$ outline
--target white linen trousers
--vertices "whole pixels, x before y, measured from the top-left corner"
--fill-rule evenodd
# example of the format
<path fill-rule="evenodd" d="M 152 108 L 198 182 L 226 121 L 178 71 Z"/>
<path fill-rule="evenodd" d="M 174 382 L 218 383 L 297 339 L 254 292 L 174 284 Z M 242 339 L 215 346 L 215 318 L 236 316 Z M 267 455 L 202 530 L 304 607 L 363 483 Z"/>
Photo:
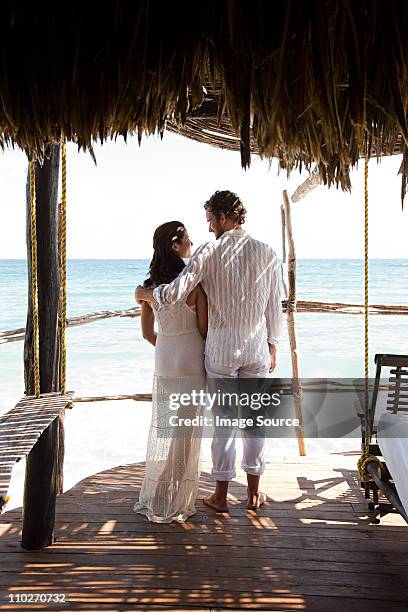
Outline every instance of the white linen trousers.
<path fill-rule="evenodd" d="M 222 481 L 229 481 L 235 478 L 236 474 L 235 464 L 236 458 L 236 450 L 235 446 L 236 436 L 236 427 L 220 426 L 215 425 L 211 449 L 213 467 L 212 468 L 212 475 L 215 480 Z M 218 364 L 209 356 L 205 355 L 205 367 L 207 375 L 207 384 L 209 393 L 214 392 L 217 386 L 215 379 L 225 378 L 267 378 L 270 362 L 269 353 L 267 349 L 259 355 L 259 361 L 249 364 L 243 364 L 238 361 L 234 365 L 228 366 Z M 247 474 L 262 475 L 265 469 L 265 438 L 250 436 L 244 428 L 242 432 L 243 452 L 241 467 Z M 212 411 L 215 419 L 216 414 L 226 416 L 215 402 Z"/>

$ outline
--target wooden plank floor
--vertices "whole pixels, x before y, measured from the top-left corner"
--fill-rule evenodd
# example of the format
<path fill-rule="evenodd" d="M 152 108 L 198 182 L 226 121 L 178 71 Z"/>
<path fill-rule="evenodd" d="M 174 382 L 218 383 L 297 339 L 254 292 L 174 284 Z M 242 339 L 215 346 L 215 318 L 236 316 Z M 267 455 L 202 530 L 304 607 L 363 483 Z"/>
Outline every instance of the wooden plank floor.
<path fill-rule="evenodd" d="M 399 515 L 388 515 L 379 526 L 371 524 L 358 483 L 355 467 L 357 456 L 338 454 L 317 459 L 307 458 L 276 459 L 268 464 L 262 487 L 269 495 L 269 502 L 258 512 L 246 511 L 244 502 L 246 490 L 243 474 L 237 465 L 237 478 L 231 486 L 230 515 L 219 515 L 204 506 L 200 498 L 213 488 L 209 463 L 204 463 L 197 514 L 184 524 L 159 525 L 150 523 L 132 510 L 143 476 L 144 464 L 125 465 L 99 473 L 82 481 L 58 498 L 55 544 L 43 551 L 29 552 L 21 549 L 21 508 L 5 512 L 0 518 L 0 609 L 105 610 L 193 610 L 223 609 L 347 611 L 382 610 L 406 610 L 408 605 L 408 530 Z M 68 603 L 8 604 L 10 595 L 23 593 L 65 593 Z"/>

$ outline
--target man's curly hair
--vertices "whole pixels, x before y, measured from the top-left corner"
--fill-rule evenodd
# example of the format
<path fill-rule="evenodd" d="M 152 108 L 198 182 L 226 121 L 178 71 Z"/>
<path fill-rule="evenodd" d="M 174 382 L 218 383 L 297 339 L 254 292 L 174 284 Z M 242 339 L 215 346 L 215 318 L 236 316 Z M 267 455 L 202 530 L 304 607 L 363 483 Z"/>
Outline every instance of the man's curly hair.
<path fill-rule="evenodd" d="M 204 207 L 207 211 L 212 213 L 215 217 L 219 218 L 222 212 L 231 220 L 241 225 L 245 223 L 245 216 L 247 211 L 239 197 L 234 193 L 228 190 L 217 191 L 205 202 Z"/>

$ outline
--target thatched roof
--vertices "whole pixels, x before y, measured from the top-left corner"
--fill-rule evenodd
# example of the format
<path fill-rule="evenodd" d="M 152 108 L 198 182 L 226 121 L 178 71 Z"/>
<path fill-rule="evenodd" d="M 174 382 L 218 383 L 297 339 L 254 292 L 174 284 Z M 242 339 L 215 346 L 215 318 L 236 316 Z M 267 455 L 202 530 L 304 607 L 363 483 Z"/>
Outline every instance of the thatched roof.
<path fill-rule="evenodd" d="M 218 144 L 240 148 L 243 167 L 249 165 L 251 148 L 265 157 L 278 157 L 283 168 L 316 163 L 324 181 L 349 188 L 348 168 L 364 155 L 368 139 L 370 150 L 379 155 L 403 152 L 403 186 L 408 174 L 408 2 L 393 0 L 252 0 L 208 0 L 203 3 L 184 2 L 166 3 L 156 0 L 86 2 L 72 0 L 66 3 L 0 2 L 0 145 L 14 142 L 32 156 L 42 157 L 47 143 L 58 140 L 62 132 L 85 149 L 96 139 L 164 131 L 168 119 L 170 128 L 185 122 L 184 134 L 190 137 L 222 133 Z M 190 111 L 202 103 L 206 84 L 212 115 L 200 118 L 198 110 L 186 121 Z"/>

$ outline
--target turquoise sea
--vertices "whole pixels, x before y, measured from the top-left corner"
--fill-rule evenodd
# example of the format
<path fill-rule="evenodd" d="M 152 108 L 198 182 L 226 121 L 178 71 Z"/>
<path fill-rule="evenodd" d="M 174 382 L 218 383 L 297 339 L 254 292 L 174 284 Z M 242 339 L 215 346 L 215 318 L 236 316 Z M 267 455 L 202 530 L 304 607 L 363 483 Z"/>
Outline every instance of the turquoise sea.
<path fill-rule="evenodd" d="M 149 390 L 153 349 L 140 337 L 140 319 L 115 318 L 70 329 L 68 333 L 68 373 L 70 386 L 80 393 L 96 392 L 113 394 Z M 303 376 L 360 376 L 362 369 L 363 317 L 356 315 L 326 314 L 298 314 L 298 338 Z M 68 317 L 108 309 L 124 309 L 134 306 L 134 287 L 145 279 L 149 260 L 69 260 L 68 265 Z M 297 274 L 298 299 L 363 303 L 363 262 L 356 260 L 310 260 L 299 260 Z M 27 270 L 25 260 L 0 260 L 0 331 L 24 327 L 27 307 Z M 408 260 L 371 260 L 370 265 L 370 304 L 408 304 Z M 408 352 L 408 316 L 371 316 L 370 329 L 370 347 L 372 356 L 375 352 Z M 1 380 L 0 411 L 3 407 L 4 398 L 22 391 L 22 342 L 0 345 Z M 284 330 L 279 352 L 279 376 L 290 376 L 287 335 Z"/>
<path fill-rule="evenodd" d="M 115 318 L 68 329 L 68 388 L 74 390 L 76 395 L 111 395 L 150 392 L 154 349 L 141 338 L 140 319 Z M 79 404 L 67 413 L 66 424 L 67 431 L 66 488 L 88 475 L 106 467 L 144 460 L 151 405 L 129 401 Z M 296 316 L 302 377 L 362 377 L 364 372 L 363 356 L 364 342 L 363 316 L 355 315 L 306 313 Z M 101 310 L 125 309 L 134 306 L 134 287 L 145 279 L 149 260 L 69 260 L 68 265 L 68 317 Z M 298 299 L 363 303 L 363 262 L 359 260 L 310 260 L 298 260 L 297 278 Z M 27 302 L 27 270 L 25 260 L 0 260 L 0 332 L 25 326 Z M 370 304 L 408 304 L 408 260 L 384 260 L 370 260 Z M 408 353 L 408 316 L 375 316 L 370 319 L 370 367 L 373 374 L 373 357 L 376 352 Z M 0 414 L 11 408 L 23 393 L 23 341 L 0 345 Z M 277 376 L 291 377 L 291 370 L 288 338 L 285 326 L 278 353 Z M 17 464 L 13 481 L 14 503 L 18 504 L 21 498 L 23 465 Z M 286 442 L 285 452 L 297 451 L 290 441 Z M 317 444 L 310 442 L 309 449 L 315 450 Z"/>

